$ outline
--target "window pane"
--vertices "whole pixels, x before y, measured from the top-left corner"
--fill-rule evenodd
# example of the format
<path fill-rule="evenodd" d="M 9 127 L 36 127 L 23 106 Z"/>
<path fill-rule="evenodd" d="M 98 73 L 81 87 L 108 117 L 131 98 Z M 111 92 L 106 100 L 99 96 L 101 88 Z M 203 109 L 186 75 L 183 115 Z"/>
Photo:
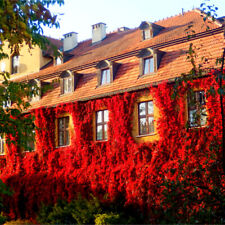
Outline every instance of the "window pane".
<path fill-rule="evenodd" d="M 149 134 L 154 133 L 154 118 L 152 117 L 148 117 L 148 132 Z"/>
<path fill-rule="evenodd" d="M 140 121 L 140 132 L 141 136 L 142 134 L 146 134 L 147 132 L 146 119 L 147 118 L 141 118 Z"/>
<path fill-rule="evenodd" d="M 103 122 L 102 119 L 102 111 L 98 111 L 97 114 L 97 123 L 102 123 Z"/>
<path fill-rule="evenodd" d="M 144 59 L 144 74 L 148 74 L 149 72 L 150 61 L 148 57 L 147 59 Z"/>
<path fill-rule="evenodd" d="M 150 39 L 150 31 L 151 30 L 147 29 L 143 31 L 144 35 L 144 40 Z"/>
<path fill-rule="evenodd" d="M 144 67 L 143 74 L 148 74 L 154 72 L 154 61 L 153 57 L 149 58 L 144 59 Z"/>
<path fill-rule="evenodd" d="M 104 110 L 104 122 L 108 122 L 108 110 Z"/>
<path fill-rule="evenodd" d="M 72 77 L 66 79 L 68 79 L 68 93 L 71 92 L 72 92 Z"/>
<path fill-rule="evenodd" d="M 148 104 L 148 114 L 153 114 L 153 101 L 149 101 Z"/>
<path fill-rule="evenodd" d="M 63 139 L 64 133 L 63 132 L 59 132 L 59 146 L 63 146 L 64 145 L 63 141 L 64 137 Z"/>
<path fill-rule="evenodd" d="M 103 138 L 103 132 L 101 124 L 100 126 L 97 126 L 97 140 L 102 140 Z"/>
<path fill-rule="evenodd" d="M 189 120 L 190 126 L 196 126 L 197 125 L 196 122 L 196 110 L 189 110 Z"/>
<path fill-rule="evenodd" d="M 109 69 L 105 69 L 101 71 L 101 84 L 106 84 L 110 83 L 110 70 Z"/>
<path fill-rule="evenodd" d="M 65 145 L 69 145 L 69 130 L 66 130 L 65 133 Z"/>
<path fill-rule="evenodd" d="M 107 133 L 108 127 L 106 123 L 104 126 L 104 135 L 105 135 L 104 139 L 107 140 L 108 138 Z"/>
<path fill-rule="evenodd" d="M 63 79 L 63 83 L 64 93 L 68 93 L 68 79 Z"/>
<path fill-rule="evenodd" d="M 206 110 L 207 109 L 203 108 L 201 113 L 200 120 L 201 126 L 202 126 L 206 125 L 207 121 L 207 117 Z"/>
<path fill-rule="evenodd" d="M 139 115 L 146 115 L 146 103 L 144 102 L 142 103 L 140 103 L 139 106 Z"/>

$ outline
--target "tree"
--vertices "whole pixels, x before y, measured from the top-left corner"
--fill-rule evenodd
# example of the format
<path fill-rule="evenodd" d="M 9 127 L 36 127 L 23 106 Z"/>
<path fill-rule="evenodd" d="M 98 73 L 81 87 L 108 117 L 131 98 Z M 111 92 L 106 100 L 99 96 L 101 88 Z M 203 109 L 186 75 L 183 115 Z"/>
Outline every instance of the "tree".
<path fill-rule="evenodd" d="M 54 27 L 58 28 L 59 26 L 56 15 L 52 15 L 49 10 L 49 6 L 55 4 L 63 4 L 65 0 L 0 0 L 0 60 L 10 56 L 4 52 L 3 48 L 5 44 L 11 50 L 11 54 L 19 55 L 22 45 L 28 45 L 30 49 L 33 45 L 38 45 L 41 49 L 45 49 L 50 45 L 53 49 L 56 56 L 57 53 L 57 48 L 52 45 L 43 35 L 43 26 Z M 27 143 L 33 139 L 32 135 L 26 135 L 31 134 L 34 129 L 34 117 L 31 115 L 24 116 L 24 111 L 28 110 L 30 104 L 28 99 L 40 91 L 36 84 L 12 82 L 10 80 L 10 74 L 2 71 L 0 74 L 3 77 L 3 81 L 0 87 L 0 136 L 6 135 L 8 143 L 12 142 L 16 142 L 20 147 L 27 148 Z M 9 106 L 9 103 L 13 103 L 13 107 Z"/>

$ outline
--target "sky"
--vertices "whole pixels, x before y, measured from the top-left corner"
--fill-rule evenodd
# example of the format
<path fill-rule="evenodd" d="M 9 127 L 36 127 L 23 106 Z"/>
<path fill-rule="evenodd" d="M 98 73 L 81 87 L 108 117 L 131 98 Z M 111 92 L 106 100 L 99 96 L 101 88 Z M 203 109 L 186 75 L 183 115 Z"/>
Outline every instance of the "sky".
<path fill-rule="evenodd" d="M 218 7 L 217 16 L 220 17 L 225 16 L 225 0 L 64 0 L 65 4 L 61 7 L 55 6 L 49 9 L 55 14 L 63 14 L 58 17 L 60 25 L 60 29 L 44 29 L 44 34 L 48 36 L 60 39 L 62 38 L 64 34 L 71 32 L 78 32 L 78 42 L 91 38 L 91 25 L 101 22 L 106 23 L 107 27 L 107 33 L 115 31 L 117 28 L 122 27 L 134 28 L 139 26 L 142 21 L 154 22 L 160 20 L 182 13 L 182 8 L 185 12 L 194 8 L 199 8 L 201 4 L 205 2 L 208 5 L 214 5 Z"/>

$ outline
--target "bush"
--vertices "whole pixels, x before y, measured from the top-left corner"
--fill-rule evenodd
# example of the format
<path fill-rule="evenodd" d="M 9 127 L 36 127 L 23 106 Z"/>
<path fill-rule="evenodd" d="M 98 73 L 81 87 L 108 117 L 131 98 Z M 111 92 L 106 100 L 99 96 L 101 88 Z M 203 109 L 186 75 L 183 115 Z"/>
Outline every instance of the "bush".
<path fill-rule="evenodd" d="M 67 201 L 59 200 L 56 204 L 47 206 L 43 205 L 37 217 L 37 221 L 42 224 L 96 224 L 100 225 L 107 224 L 131 224 L 144 223 L 139 214 L 136 209 L 135 213 L 133 208 L 131 211 L 131 208 L 122 206 L 121 201 L 117 201 L 109 203 L 101 203 L 96 197 L 92 196 L 88 199 L 84 198 L 79 195 L 78 198 L 68 203 Z"/>
<path fill-rule="evenodd" d="M 7 220 L 7 216 L 6 218 L 1 212 L 0 217 L 0 224 L 4 224 Z"/>

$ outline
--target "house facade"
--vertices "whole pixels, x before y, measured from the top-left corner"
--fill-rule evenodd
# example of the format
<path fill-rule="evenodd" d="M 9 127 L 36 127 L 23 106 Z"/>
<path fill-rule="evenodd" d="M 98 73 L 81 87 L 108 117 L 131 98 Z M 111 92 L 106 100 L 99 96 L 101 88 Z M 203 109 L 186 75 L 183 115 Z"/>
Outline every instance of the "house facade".
<path fill-rule="evenodd" d="M 15 189 L 16 196 L 12 199 L 7 199 L 9 214 L 15 217 L 29 217 L 35 215 L 35 211 L 40 207 L 41 203 L 55 202 L 59 197 L 70 200 L 79 192 L 85 195 L 91 192 L 100 197 L 106 194 L 112 199 L 122 194 L 125 198 L 127 204 L 132 203 L 147 207 L 152 204 L 159 204 L 162 190 L 158 187 L 164 177 L 176 178 L 176 174 L 171 174 L 171 169 L 178 168 L 180 160 L 192 158 L 189 162 L 197 167 L 199 160 L 203 162 L 207 159 L 212 143 L 221 143 L 221 128 L 218 95 L 209 95 L 207 91 L 212 86 L 218 87 L 212 71 L 219 68 L 216 64 L 216 59 L 221 57 L 225 46 L 224 41 L 224 24 L 222 19 L 214 21 L 209 18 L 204 22 L 201 12 L 197 9 L 153 23 L 143 21 L 138 28 L 132 29 L 123 27 L 109 34 L 106 33 L 106 24 L 99 23 L 92 26 L 92 39 L 77 43 L 77 33 L 73 32 L 64 36 L 64 63 L 57 65 L 49 65 L 40 71 L 19 76 L 14 80 L 18 81 L 31 80 L 39 83 L 41 87 L 47 84 L 54 85 L 51 89 L 31 101 L 30 113 L 34 114 L 36 119 L 35 123 L 40 129 L 35 130 L 35 141 L 32 152 L 24 152 L 15 145 L 10 146 L 0 153 L 0 178 Z M 178 98 L 172 98 L 176 78 L 190 71 L 193 67 L 187 53 L 190 49 L 191 43 L 196 54 L 195 63 L 207 72 L 202 77 L 198 77 L 191 82 L 182 82 L 178 89 Z"/>

